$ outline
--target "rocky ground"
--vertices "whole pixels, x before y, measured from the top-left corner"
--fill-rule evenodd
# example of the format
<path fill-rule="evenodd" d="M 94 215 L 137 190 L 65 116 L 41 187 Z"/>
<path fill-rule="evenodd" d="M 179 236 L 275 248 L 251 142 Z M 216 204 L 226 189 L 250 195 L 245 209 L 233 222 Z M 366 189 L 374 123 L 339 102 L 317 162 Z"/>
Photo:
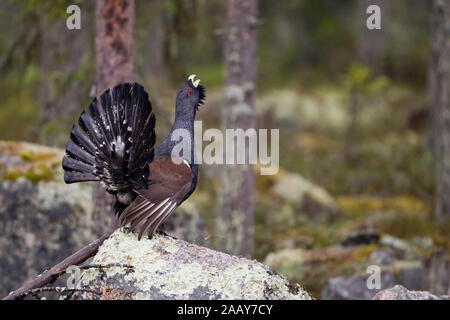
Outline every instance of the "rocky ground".
<path fill-rule="evenodd" d="M 271 235 L 267 240 L 274 250 L 264 258 L 264 263 L 291 279 L 300 283 L 316 297 L 323 299 L 371 299 L 380 291 L 400 284 L 410 290 L 428 290 L 439 295 L 447 295 L 449 291 L 450 256 L 447 244 L 439 234 L 419 235 L 407 238 L 402 238 L 386 233 L 388 229 L 394 230 L 403 223 L 407 229 L 407 224 L 418 217 L 424 224 L 428 224 L 425 204 L 411 198 L 381 199 L 367 197 L 334 199 L 324 190 L 296 174 L 284 173 L 274 179 L 271 193 L 279 196 L 278 201 L 284 203 L 276 216 L 267 217 L 274 225 L 285 226 L 272 230 Z M 380 287 L 368 289 L 367 280 L 373 273 L 373 266 L 380 272 Z M 362 208 L 367 211 L 363 219 L 350 211 Z M 332 241 L 320 239 L 328 234 Z"/>

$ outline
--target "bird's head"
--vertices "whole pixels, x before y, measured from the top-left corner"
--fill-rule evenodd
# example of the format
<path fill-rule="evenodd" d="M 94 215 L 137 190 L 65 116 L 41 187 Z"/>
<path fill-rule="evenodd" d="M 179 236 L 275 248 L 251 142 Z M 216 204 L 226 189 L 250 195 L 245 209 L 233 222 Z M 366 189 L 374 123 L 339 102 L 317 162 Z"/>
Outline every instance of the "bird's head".
<path fill-rule="evenodd" d="M 200 83 L 200 79 L 195 80 L 195 75 L 191 75 L 186 82 L 178 91 L 176 100 L 177 108 L 176 106 L 177 112 L 184 114 L 193 114 L 194 116 L 200 105 L 204 103 L 205 97 L 205 90 L 203 86 L 198 83 Z"/>

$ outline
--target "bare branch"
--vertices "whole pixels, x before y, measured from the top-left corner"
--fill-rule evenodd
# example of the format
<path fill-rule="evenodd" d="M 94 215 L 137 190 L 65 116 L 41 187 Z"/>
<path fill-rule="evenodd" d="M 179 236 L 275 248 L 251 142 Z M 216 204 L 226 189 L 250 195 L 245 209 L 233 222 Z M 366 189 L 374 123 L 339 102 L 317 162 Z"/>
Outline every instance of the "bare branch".
<path fill-rule="evenodd" d="M 85 270 L 85 269 L 96 268 L 100 269 L 107 268 L 115 267 L 128 268 L 134 268 L 134 266 L 128 264 L 118 263 L 112 263 L 108 264 L 90 264 L 78 267 Z"/>
<path fill-rule="evenodd" d="M 7 296 L 1 300 L 13 300 L 18 299 L 22 295 L 31 290 L 42 287 L 57 280 L 66 270 L 70 265 L 77 265 L 85 261 L 97 253 L 98 249 L 107 238 L 111 235 L 113 231 L 108 231 L 99 238 L 83 248 L 79 250 L 40 275 L 36 279 L 32 280 L 25 284 L 20 288 L 14 291 Z"/>
<path fill-rule="evenodd" d="M 77 289 L 75 288 L 71 289 L 64 287 L 42 287 L 40 288 L 31 289 L 19 295 L 16 299 L 22 299 L 26 297 L 28 295 L 32 295 L 36 298 L 40 299 L 41 298 L 37 295 L 40 293 L 49 292 L 54 292 L 61 293 L 68 292 L 72 293 L 79 292 L 86 292 L 95 294 L 101 296 L 101 292 L 96 291 L 91 289 Z"/>

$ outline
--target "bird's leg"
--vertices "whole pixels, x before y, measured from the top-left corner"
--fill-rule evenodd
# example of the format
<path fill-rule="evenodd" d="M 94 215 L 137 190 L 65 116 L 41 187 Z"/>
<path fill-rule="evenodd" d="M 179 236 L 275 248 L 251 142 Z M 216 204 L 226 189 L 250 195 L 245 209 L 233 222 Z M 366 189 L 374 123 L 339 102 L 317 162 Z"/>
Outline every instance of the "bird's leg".
<path fill-rule="evenodd" d="M 177 238 L 171 235 L 169 235 L 166 231 L 165 224 L 163 223 L 161 224 L 160 224 L 156 230 L 156 232 L 165 236 L 168 237 L 175 239 L 177 239 Z"/>
<path fill-rule="evenodd" d="M 164 223 L 162 223 L 157 227 L 156 231 L 160 234 L 164 235 L 165 236 L 169 236 L 166 231 L 166 229 Z"/>

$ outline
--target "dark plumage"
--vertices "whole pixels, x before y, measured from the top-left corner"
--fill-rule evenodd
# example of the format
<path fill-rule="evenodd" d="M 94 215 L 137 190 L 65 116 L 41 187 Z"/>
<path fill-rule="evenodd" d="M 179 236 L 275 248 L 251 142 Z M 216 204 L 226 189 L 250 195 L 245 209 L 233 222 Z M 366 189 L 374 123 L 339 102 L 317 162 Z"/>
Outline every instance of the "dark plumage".
<path fill-rule="evenodd" d="M 205 101 L 205 89 L 191 76 L 188 80 L 178 91 L 176 101 L 175 119 L 170 135 L 155 149 L 155 117 L 147 94 L 142 86 L 136 83 L 122 83 L 110 90 L 106 90 L 100 97 L 100 102 L 95 98 L 89 106 L 89 113 L 82 111 L 78 122 L 79 126 L 73 125 L 63 161 L 64 179 L 66 183 L 89 181 L 100 181 L 107 191 L 115 196 L 114 212 L 118 216 L 121 226 L 130 225 L 130 232 L 140 228 L 139 240 L 146 231 L 151 237 L 154 232 L 180 204 L 192 194 L 197 184 L 198 166 L 193 163 L 194 151 L 194 121 L 198 106 Z M 178 142 L 171 139 L 172 133 L 178 129 L 185 129 L 190 133 L 191 151 L 177 162 L 171 157 L 172 149 Z"/>

